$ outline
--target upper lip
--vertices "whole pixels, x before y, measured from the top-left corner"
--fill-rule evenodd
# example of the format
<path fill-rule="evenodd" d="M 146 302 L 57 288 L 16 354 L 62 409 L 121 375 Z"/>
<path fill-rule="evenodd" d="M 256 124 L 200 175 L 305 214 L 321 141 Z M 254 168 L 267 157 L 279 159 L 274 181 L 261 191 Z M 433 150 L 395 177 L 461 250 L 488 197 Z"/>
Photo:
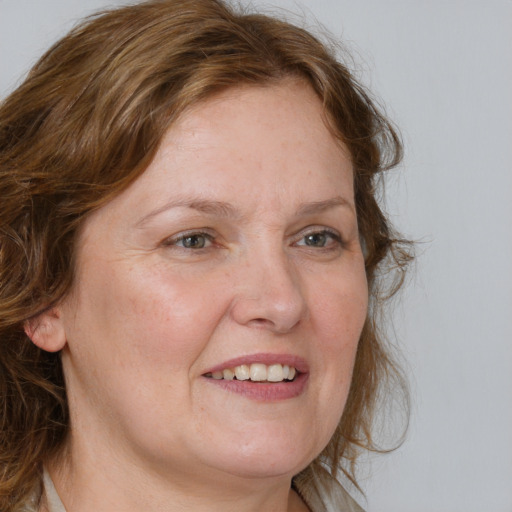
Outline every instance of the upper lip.
<path fill-rule="evenodd" d="M 309 366 L 304 358 L 295 355 L 289 354 L 259 353 L 258 354 L 254 354 L 242 356 L 230 359 L 208 369 L 204 374 L 216 372 L 242 365 L 249 365 L 259 363 L 267 365 L 278 364 L 287 365 L 293 367 L 300 373 L 308 373 Z"/>

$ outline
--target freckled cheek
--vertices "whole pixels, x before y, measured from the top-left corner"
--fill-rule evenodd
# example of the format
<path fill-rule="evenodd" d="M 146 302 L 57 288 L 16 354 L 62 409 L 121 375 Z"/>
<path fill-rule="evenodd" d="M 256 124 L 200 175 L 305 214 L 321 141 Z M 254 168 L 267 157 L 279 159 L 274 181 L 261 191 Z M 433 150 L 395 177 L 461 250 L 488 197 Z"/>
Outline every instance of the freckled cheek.
<path fill-rule="evenodd" d="M 352 357 L 355 353 L 367 313 L 367 306 L 368 302 L 366 286 L 363 282 L 363 286 L 358 286 L 345 291 L 341 286 L 337 289 L 331 289 L 331 294 L 327 291 L 317 298 L 313 318 L 319 337 L 319 341 L 322 345 L 321 350 L 327 359 L 345 354 L 348 362 L 352 361 Z"/>
<path fill-rule="evenodd" d="M 190 362 L 190 358 L 195 358 L 207 344 L 225 311 L 222 295 L 210 289 L 205 289 L 204 283 L 200 283 L 174 275 L 157 274 L 156 276 L 148 276 L 131 284 L 120 299 L 126 301 L 129 312 L 132 340 L 135 336 L 135 341 L 142 356 L 170 365 L 182 368 L 185 361 Z"/>

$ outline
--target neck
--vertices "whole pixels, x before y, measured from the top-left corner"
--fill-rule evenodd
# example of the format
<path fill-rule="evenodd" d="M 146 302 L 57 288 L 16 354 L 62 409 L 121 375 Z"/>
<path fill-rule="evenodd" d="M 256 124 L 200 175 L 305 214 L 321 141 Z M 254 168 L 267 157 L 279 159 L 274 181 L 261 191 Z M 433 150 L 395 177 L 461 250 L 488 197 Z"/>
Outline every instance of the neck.
<path fill-rule="evenodd" d="M 48 465 L 49 472 L 67 512 L 84 512 L 92 510 L 99 512 L 107 512 L 113 510 L 122 510 L 126 512 L 145 510 L 155 510 L 173 512 L 193 510 L 197 512 L 254 512 L 264 510 L 270 512 L 307 512 L 308 508 L 291 488 L 291 477 L 255 478 L 247 478 L 221 473 L 207 471 L 200 475 L 181 472 L 150 470 L 136 465 L 123 463 L 111 454 L 100 459 L 75 455 L 73 450 L 69 450 Z"/>

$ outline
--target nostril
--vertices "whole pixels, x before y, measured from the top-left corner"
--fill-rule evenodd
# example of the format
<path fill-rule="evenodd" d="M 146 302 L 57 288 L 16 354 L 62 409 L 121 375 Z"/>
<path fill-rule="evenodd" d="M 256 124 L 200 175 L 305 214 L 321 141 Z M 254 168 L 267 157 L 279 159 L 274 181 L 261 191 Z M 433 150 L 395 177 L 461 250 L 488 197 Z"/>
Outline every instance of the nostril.
<path fill-rule="evenodd" d="M 264 318 L 255 318 L 251 320 L 250 321 L 249 323 L 255 326 L 259 326 L 264 327 L 271 325 L 273 323 L 269 320 Z"/>

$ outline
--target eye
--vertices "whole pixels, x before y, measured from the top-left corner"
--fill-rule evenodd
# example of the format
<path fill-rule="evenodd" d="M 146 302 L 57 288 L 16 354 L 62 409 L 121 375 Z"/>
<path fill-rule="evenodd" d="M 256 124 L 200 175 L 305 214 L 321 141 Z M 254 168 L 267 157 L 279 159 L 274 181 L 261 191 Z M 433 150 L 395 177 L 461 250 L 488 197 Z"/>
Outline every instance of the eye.
<path fill-rule="evenodd" d="M 186 249 L 203 249 L 209 247 L 212 243 L 212 238 L 209 234 L 200 232 L 198 233 L 188 233 L 167 241 L 166 245 L 180 247 Z"/>
<path fill-rule="evenodd" d="M 328 248 L 334 245 L 338 246 L 342 244 L 341 236 L 337 233 L 329 230 L 320 230 L 318 231 L 310 232 L 304 235 L 296 244 L 300 246 L 305 246 L 315 248 Z"/>

